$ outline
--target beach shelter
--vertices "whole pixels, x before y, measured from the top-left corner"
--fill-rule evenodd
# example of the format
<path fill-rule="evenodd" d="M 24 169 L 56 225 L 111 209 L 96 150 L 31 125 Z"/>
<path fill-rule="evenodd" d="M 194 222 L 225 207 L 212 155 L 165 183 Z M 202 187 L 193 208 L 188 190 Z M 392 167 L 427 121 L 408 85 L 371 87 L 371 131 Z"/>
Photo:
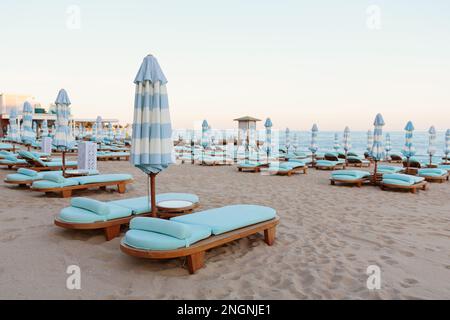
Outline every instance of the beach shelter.
<path fill-rule="evenodd" d="M 405 142 L 404 146 L 402 150 L 402 154 L 407 158 L 407 169 L 409 166 L 409 161 L 411 157 L 415 155 L 415 149 L 413 146 L 413 142 L 412 142 L 414 127 L 412 122 L 408 121 L 404 129 L 405 131 Z"/>
<path fill-rule="evenodd" d="M 134 81 L 135 85 L 135 95 L 131 157 L 131 163 L 149 176 L 150 190 L 150 203 L 153 217 L 157 216 L 155 181 L 157 174 L 168 167 L 173 162 L 172 153 L 173 148 L 172 135 L 172 129 L 169 110 L 168 97 L 166 87 L 167 80 L 162 71 L 158 62 L 154 56 L 149 55 L 144 58 Z"/>
<path fill-rule="evenodd" d="M 340 146 L 338 133 L 335 133 L 334 137 L 334 141 L 333 148 L 336 152 L 338 152 L 341 146 Z"/>
<path fill-rule="evenodd" d="M 267 155 L 267 159 L 269 158 L 272 150 L 272 126 L 273 126 L 272 122 L 270 118 L 267 118 L 264 124 L 265 130 L 266 139 L 265 140 L 265 150 Z"/>
<path fill-rule="evenodd" d="M 428 131 L 429 135 L 429 142 L 427 152 L 429 155 L 429 163 L 431 166 L 432 162 L 432 158 L 433 156 L 436 152 L 437 151 L 435 145 L 436 135 L 436 131 L 434 126 L 431 126 Z"/>
<path fill-rule="evenodd" d="M 291 144 L 290 139 L 290 132 L 289 128 L 286 128 L 285 133 L 285 142 L 286 154 L 289 154 L 289 149 Z"/>
<path fill-rule="evenodd" d="M 377 163 L 384 158 L 383 137 L 382 132 L 382 128 L 385 124 L 384 120 L 381 114 L 377 114 L 375 119 L 374 122 L 373 143 L 370 154 L 375 163 L 374 170 L 373 178 L 373 182 L 376 183 L 377 169 Z"/>
<path fill-rule="evenodd" d="M 65 173 L 65 154 L 68 149 L 72 147 L 72 139 L 70 135 L 70 130 L 68 125 L 69 119 L 69 107 L 71 103 L 66 91 L 62 88 L 58 93 L 57 97 L 55 101 L 56 109 L 56 114 L 57 118 L 56 120 L 57 126 L 53 141 L 53 145 L 62 152 L 62 168 L 63 176 Z"/>
<path fill-rule="evenodd" d="M 22 124 L 23 126 L 23 130 L 21 133 L 21 139 L 23 143 L 29 146 L 33 143 L 35 142 L 36 137 L 35 130 L 34 132 L 32 127 L 33 113 L 33 108 L 29 102 L 27 101 L 26 100 L 23 106 L 23 120 Z"/>
<path fill-rule="evenodd" d="M 450 129 L 447 129 L 445 136 L 445 149 L 444 147 L 445 161 L 447 162 L 449 160 L 448 155 L 450 152 Z"/>
<path fill-rule="evenodd" d="M 392 148 L 391 147 L 391 142 L 390 135 L 388 132 L 386 135 L 385 142 L 385 146 L 386 158 L 388 157 L 389 153 L 390 152 Z"/>
<path fill-rule="evenodd" d="M 312 161 L 313 167 L 315 164 L 315 155 L 318 150 L 317 139 L 318 130 L 318 126 L 315 124 L 313 124 L 313 126 L 311 130 L 311 141 L 309 149 L 311 151 L 312 155 Z"/>
<path fill-rule="evenodd" d="M 42 121 L 41 130 L 41 136 L 44 137 L 48 137 L 49 133 L 48 130 L 48 123 L 47 119 L 45 119 Z"/>

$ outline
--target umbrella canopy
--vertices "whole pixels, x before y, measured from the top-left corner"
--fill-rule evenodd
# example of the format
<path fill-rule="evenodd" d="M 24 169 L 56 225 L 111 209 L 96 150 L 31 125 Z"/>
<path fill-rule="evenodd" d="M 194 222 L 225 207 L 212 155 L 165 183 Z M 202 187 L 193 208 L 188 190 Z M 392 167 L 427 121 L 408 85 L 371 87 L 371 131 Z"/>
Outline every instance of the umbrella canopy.
<path fill-rule="evenodd" d="M 378 161 L 385 157 L 384 156 L 383 141 L 382 128 L 385 124 L 384 120 L 381 114 L 377 114 L 377 115 L 374 121 L 374 122 L 373 145 L 371 151 L 371 157 L 376 161 Z"/>
<path fill-rule="evenodd" d="M 48 137 L 49 134 L 48 129 L 48 124 L 47 119 L 44 119 L 42 122 L 41 128 L 42 132 L 42 134 L 41 132 L 42 137 Z"/>
<path fill-rule="evenodd" d="M 290 132 L 289 128 L 286 128 L 285 133 L 285 144 L 287 154 L 291 145 L 290 138 Z"/>
<path fill-rule="evenodd" d="M 350 130 L 348 126 L 346 128 L 345 126 L 343 137 L 343 148 L 346 153 L 351 149 L 351 141 Z"/>
<path fill-rule="evenodd" d="M 66 91 L 63 89 L 61 89 L 58 94 L 55 102 L 56 106 L 56 114 L 57 118 L 56 121 L 57 126 L 54 135 L 53 145 L 60 150 L 66 150 L 72 147 L 72 139 L 70 135 L 70 130 L 68 125 L 69 117 L 69 106 L 71 103 Z"/>
<path fill-rule="evenodd" d="M 103 142 L 104 138 L 103 131 L 102 119 L 101 116 L 97 116 L 96 121 L 96 131 L 95 135 L 97 143 L 98 142 Z"/>
<path fill-rule="evenodd" d="M 202 125 L 202 130 L 201 143 L 203 148 L 207 148 L 210 145 L 208 137 L 208 132 L 210 127 L 209 126 L 207 120 L 203 120 Z"/>
<path fill-rule="evenodd" d="M 272 134 L 271 130 L 273 125 L 271 119 L 269 118 L 267 118 L 264 124 L 266 137 L 266 142 L 265 140 L 266 147 L 265 147 L 268 158 L 269 157 L 271 153 L 272 149 Z"/>
<path fill-rule="evenodd" d="M 412 142 L 414 127 L 411 121 L 408 121 L 408 122 L 404 129 L 405 131 L 405 144 L 402 150 L 402 154 L 409 159 L 411 157 L 415 155 L 415 149 Z"/>
<path fill-rule="evenodd" d="M 385 143 L 385 149 L 386 153 L 389 153 L 390 152 L 392 148 L 391 147 L 391 143 L 390 134 L 388 133 L 386 134 Z"/>
<path fill-rule="evenodd" d="M 10 111 L 9 120 L 10 128 L 8 132 L 8 136 L 9 140 L 18 142 L 20 141 L 20 137 L 19 133 L 17 117 L 17 112 L 16 108 L 12 108 Z"/>
<path fill-rule="evenodd" d="M 447 159 L 447 157 L 450 152 L 450 130 L 449 128 L 446 132 L 445 137 L 445 147 L 444 152 L 446 156 Z"/>
<path fill-rule="evenodd" d="M 32 128 L 33 112 L 33 108 L 29 102 L 27 101 L 26 100 L 23 106 L 23 130 L 21 133 L 21 140 L 26 144 L 32 144 L 36 139 L 36 135 Z"/>
<path fill-rule="evenodd" d="M 334 137 L 334 141 L 333 148 L 336 152 L 340 149 L 341 146 L 340 146 L 338 133 L 335 133 Z"/>
<path fill-rule="evenodd" d="M 172 151 L 173 147 L 172 136 L 172 131 L 166 86 L 167 80 L 162 71 L 156 58 L 149 54 L 143 61 L 134 82 L 136 86 L 134 112 L 132 140 L 131 163 L 149 175 L 158 173 L 166 168 L 172 163 Z"/>
<path fill-rule="evenodd" d="M 434 126 L 431 126 L 428 131 L 429 135 L 429 143 L 428 147 L 427 152 L 430 156 L 430 160 L 431 160 L 433 155 L 437 152 L 435 144 L 436 136 L 436 131 Z"/>
<path fill-rule="evenodd" d="M 373 145 L 373 135 L 371 130 L 368 130 L 367 133 L 367 145 L 366 150 L 370 153 L 372 149 Z"/>
<path fill-rule="evenodd" d="M 317 142 L 318 126 L 315 124 L 314 124 L 311 130 L 311 141 L 309 149 L 313 154 L 317 152 L 318 150 Z"/>

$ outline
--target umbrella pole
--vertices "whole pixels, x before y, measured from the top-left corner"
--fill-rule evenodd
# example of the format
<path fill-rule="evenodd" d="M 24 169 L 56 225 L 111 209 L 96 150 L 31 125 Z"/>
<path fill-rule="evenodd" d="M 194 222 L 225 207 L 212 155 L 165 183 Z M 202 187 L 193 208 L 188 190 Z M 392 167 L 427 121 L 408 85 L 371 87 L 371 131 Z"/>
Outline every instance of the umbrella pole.
<path fill-rule="evenodd" d="M 375 160 L 374 172 L 373 177 L 373 184 L 376 185 L 377 175 L 377 162 L 379 162 Z"/>
<path fill-rule="evenodd" d="M 149 174 L 150 186 L 150 198 L 151 216 L 153 217 L 157 217 L 156 198 L 155 180 L 156 174 L 152 173 Z"/>
<path fill-rule="evenodd" d="M 62 153 L 62 174 L 64 178 L 65 175 L 65 150 L 63 150 Z"/>

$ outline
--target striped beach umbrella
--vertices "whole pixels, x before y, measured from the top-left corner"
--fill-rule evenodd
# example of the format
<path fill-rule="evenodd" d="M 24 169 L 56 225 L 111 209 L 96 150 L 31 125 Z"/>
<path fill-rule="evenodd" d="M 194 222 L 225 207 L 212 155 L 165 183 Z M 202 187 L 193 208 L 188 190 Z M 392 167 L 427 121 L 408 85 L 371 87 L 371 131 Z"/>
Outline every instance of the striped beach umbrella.
<path fill-rule="evenodd" d="M 62 152 L 62 170 L 64 176 L 65 170 L 65 152 L 73 146 L 73 141 L 70 135 L 70 130 L 68 125 L 69 119 L 69 107 L 71 103 L 67 93 L 63 88 L 58 93 L 57 97 L 55 101 L 56 109 L 56 114 L 57 118 L 56 120 L 57 126 L 55 134 L 53 141 L 53 145 Z"/>
<path fill-rule="evenodd" d="M 41 129 L 41 133 L 42 137 L 48 137 L 49 134 L 48 129 L 48 123 L 47 119 L 44 119 L 42 122 Z"/>
<path fill-rule="evenodd" d="M 415 149 L 412 142 L 414 127 L 412 122 L 408 121 L 404 129 L 405 131 L 405 142 L 404 146 L 402 150 L 402 154 L 407 158 L 407 169 L 409 166 L 409 159 L 413 156 L 415 155 Z"/>
<path fill-rule="evenodd" d="M 445 157 L 445 161 L 448 161 L 448 155 L 450 152 L 450 129 L 447 129 L 445 136 L 445 147 L 444 151 Z"/>
<path fill-rule="evenodd" d="M 97 116 L 96 121 L 96 135 L 95 133 L 96 140 L 94 141 L 101 143 L 103 142 L 104 138 L 103 129 L 102 118 L 101 116 Z"/>
<path fill-rule="evenodd" d="M 290 136 L 290 132 L 289 128 L 286 128 L 285 133 L 285 142 L 286 154 L 289 154 L 289 149 L 291 145 Z"/>
<path fill-rule="evenodd" d="M 149 176 L 150 188 L 150 201 L 152 216 L 156 217 L 157 213 L 156 204 L 156 198 L 155 179 L 157 174 L 173 163 L 172 156 L 173 147 L 171 122 L 170 118 L 168 98 L 166 86 L 167 80 L 161 69 L 159 64 L 154 56 L 149 55 L 144 58 L 134 81 L 135 85 L 135 95 L 131 157 L 131 163 Z"/>
<path fill-rule="evenodd" d="M 272 122 L 270 118 L 267 118 L 264 124 L 265 130 L 266 139 L 265 143 L 266 147 L 265 148 L 267 156 L 267 158 L 269 158 L 271 154 L 272 148 L 272 126 L 273 126 Z"/>
<path fill-rule="evenodd" d="M 384 157 L 383 139 L 382 128 L 385 124 L 384 120 L 381 114 L 377 114 L 375 119 L 374 121 L 373 144 L 371 150 L 370 155 L 375 162 L 373 178 L 373 182 L 376 183 L 377 167 L 377 162 L 383 159 Z"/>
<path fill-rule="evenodd" d="M 209 126 L 207 120 L 203 120 L 202 125 L 202 129 L 201 144 L 203 148 L 204 149 L 205 149 L 210 145 L 209 140 L 208 134 Z"/>
<path fill-rule="evenodd" d="M 9 118 L 10 129 L 8 132 L 8 138 L 13 142 L 20 142 L 20 136 L 19 134 L 17 112 L 16 108 L 12 108 L 10 111 Z"/>
<path fill-rule="evenodd" d="M 373 135 L 371 130 L 368 130 L 367 133 L 367 145 L 366 149 L 368 153 L 370 153 L 372 149 L 373 143 Z"/>
<path fill-rule="evenodd" d="M 339 151 L 340 147 L 341 147 L 339 141 L 339 137 L 338 133 L 335 133 L 334 137 L 334 141 L 333 148 L 336 152 Z"/>
<path fill-rule="evenodd" d="M 389 153 L 392 149 L 391 145 L 391 141 L 390 134 L 389 133 L 386 133 L 385 142 L 385 148 L 386 156 L 387 158 Z"/>
<path fill-rule="evenodd" d="M 351 141 L 350 130 L 348 126 L 346 126 L 344 130 L 343 139 L 343 148 L 345 152 L 346 155 L 351 148 Z"/>
<path fill-rule="evenodd" d="M 431 126 L 428 131 L 429 135 L 429 142 L 427 152 L 430 156 L 429 161 L 430 166 L 432 163 L 432 158 L 435 153 L 437 152 L 435 144 L 436 136 L 436 131 L 434 126 Z"/>
<path fill-rule="evenodd" d="M 311 130 L 311 142 L 309 148 L 309 149 L 312 153 L 312 162 L 314 166 L 315 160 L 315 155 L 318 150 L 317 140 L 318 130 L 318 126 L 315 124 L 314 124 Z"/>
<path fill-rule="evenodd" d="M 23 106 L 23 120 L 22 124 L 23 126 L 23 130 L 21 133 L 21 141 L 27 145 L 30 145 L 35 142 L 36 138 L 36 135 L 32 128 L 33 112 L 33 108 L 29 102 L 27 101 L 26 100 Z"/>

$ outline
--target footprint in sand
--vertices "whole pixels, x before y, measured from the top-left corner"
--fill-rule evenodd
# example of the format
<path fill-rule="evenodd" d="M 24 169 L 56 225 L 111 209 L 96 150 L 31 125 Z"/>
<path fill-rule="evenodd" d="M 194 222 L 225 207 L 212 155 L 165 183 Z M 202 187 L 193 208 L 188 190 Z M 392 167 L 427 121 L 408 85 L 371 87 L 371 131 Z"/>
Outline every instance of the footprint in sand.
<path fill-rule="evenodd" d="M 399 284 L 403 287 L 406 288 L 408 288 L 414 285 L 420 283 L 415 279 L 408 278 L 403 280 L 403 283 Z"/>

